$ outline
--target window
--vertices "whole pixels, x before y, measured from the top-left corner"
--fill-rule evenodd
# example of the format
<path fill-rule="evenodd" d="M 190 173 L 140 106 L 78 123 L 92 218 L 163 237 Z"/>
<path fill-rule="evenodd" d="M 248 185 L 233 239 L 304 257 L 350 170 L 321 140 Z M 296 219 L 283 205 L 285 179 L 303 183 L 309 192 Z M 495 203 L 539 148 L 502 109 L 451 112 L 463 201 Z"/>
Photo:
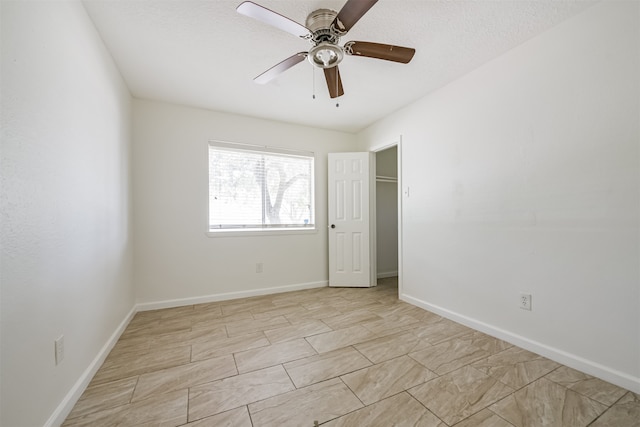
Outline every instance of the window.
<path fill-rule="evenodd" d="M 235 230 L 314 229 L 314 153 L 230 143 L 211 142 L 209 146 L 209 231 L 216 232 Z"/>

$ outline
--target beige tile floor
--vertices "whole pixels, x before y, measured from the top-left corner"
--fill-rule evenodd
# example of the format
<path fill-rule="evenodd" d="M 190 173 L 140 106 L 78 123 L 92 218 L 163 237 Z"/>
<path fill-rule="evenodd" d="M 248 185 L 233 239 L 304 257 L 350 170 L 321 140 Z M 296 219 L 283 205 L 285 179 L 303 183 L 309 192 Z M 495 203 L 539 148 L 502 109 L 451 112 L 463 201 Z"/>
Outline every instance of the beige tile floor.
<path fill-rule="evenodd" d="M 455 426 L 459 427 L 560 426 L 640 426 L 640 396 L 398 300 L 396 279 L 382 279 L 378 287 L 369 289 L 325 288 L 138 313 L 132 321 L 64 423 L 68 426 L 277 426 L 312 427 L 316 421 L 322 426 Z"/>

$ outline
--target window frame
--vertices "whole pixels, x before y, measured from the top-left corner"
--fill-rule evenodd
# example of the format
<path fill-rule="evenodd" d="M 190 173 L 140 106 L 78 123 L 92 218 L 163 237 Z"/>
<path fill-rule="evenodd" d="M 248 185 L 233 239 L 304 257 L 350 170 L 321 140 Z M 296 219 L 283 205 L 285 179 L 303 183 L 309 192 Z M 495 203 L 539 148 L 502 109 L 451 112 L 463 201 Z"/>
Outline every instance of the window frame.
<path fill-rule="evenodd" d="M 315 175 L 316 167 L 316 156 L 314 152 L 281 147 L 214 140 L 209 140 L 207 144 L 207 189 L 209 193 L 207 200 L 208 204 L 207 213 L 207 225 L 206 234 L 210 237 L 251 236 L 270 235 L 287 235 L 312 234 L 317 233 L 318 228 L 317 226 L 316 191 L 315 187 L 316 183 Z M 237 226 L 226 228 L 211 228 L 211 223 L 210 219 L 211 211 L 210 193 L 211 177 L 210 169 L 211 165 L 209 159 L 211 147 L 218 147 L 232 151 L 245 151 L 255 153 L 261 153 L 273 155 L 278 155 L 308 157 L 311 161 L 311 172 L 309 188 L 310 192 L 310 198 L 312 206 L 311 211 L 313 223 L 307 226 L 289 225 L 282 226 L 248 227 Z"/>

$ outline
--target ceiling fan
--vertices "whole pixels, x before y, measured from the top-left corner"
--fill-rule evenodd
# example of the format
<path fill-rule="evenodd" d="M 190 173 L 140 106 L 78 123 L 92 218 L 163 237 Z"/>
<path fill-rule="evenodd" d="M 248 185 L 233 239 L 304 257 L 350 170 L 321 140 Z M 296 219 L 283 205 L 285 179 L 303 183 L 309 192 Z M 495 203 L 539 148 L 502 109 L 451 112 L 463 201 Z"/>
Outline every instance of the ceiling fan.
<path fill-rule="evenodd" d="M 239 13 L 270 25 L 309 41 L 314 46 L 307 52 L 300 52 L 293 55 L 254 78 L 255 83 L 265 84 L 290 68 L 306 59 L 316 67 L 323 69 L 329 92 L 331 98 L 341 97 L 344 93 L 338 65 L 346 55 L 367 57 L 408 64 L 415 54 L 415 49 L 410 48 L 377 43 L 358 41 L 349 41 L 342 46 L 338 44 L 341 37 L 345 35 L 354 25 L 378 0 L 348 0 L 339 12 L 328 9 L 319 9 L 310 13 L 306 19 L 305 26 L 273 11 L 250 1 L 243 2 L 236 8 Z"/>

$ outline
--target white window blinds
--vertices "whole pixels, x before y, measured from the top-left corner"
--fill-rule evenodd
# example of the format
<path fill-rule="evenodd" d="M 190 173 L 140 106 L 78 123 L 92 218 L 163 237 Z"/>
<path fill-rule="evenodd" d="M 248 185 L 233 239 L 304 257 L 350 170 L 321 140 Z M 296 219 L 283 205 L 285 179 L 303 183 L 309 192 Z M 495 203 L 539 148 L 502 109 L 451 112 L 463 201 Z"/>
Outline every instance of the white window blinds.
<path fill-rule="evenodd" d="M 314 228 L 314 153 L 292 151 L 280 149 L 239 144 L 213 142 L 209 144 L 209 231 L 271 229 Z"/>

